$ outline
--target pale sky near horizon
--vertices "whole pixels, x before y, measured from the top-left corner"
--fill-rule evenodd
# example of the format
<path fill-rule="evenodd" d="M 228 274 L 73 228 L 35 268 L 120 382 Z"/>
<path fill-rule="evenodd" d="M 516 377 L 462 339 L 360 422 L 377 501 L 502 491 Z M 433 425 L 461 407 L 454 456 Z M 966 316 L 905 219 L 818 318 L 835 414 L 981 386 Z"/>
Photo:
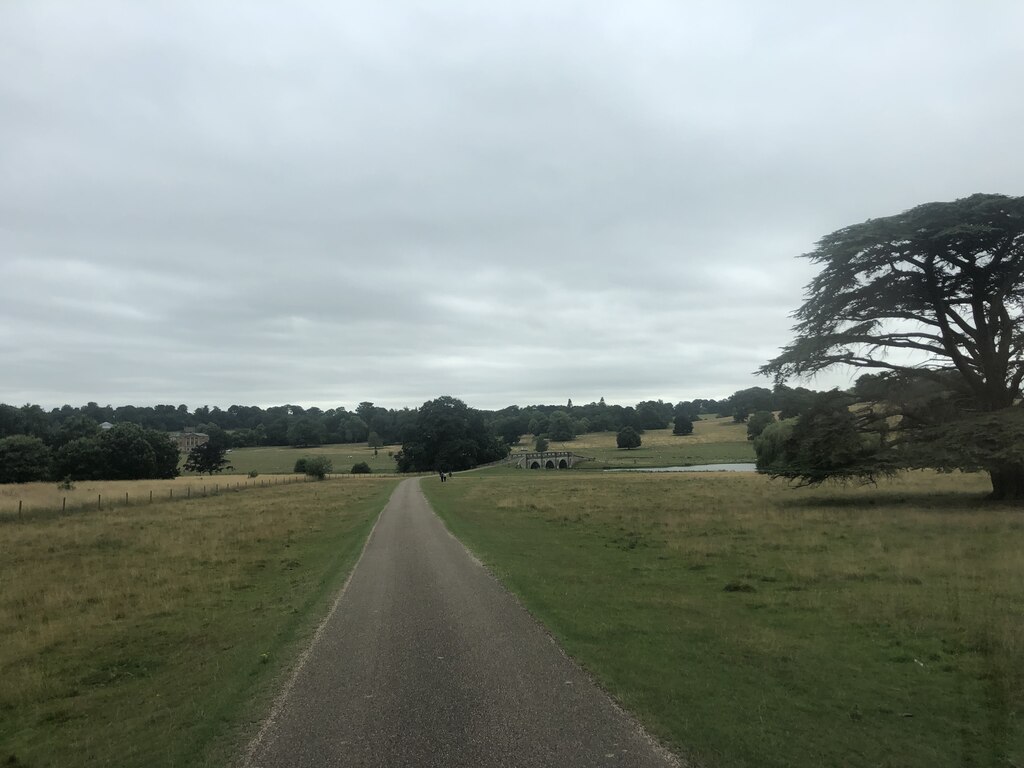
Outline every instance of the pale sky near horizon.
<path fill-rule="evenodd" d="M 797 257 L 834 229 L 929 202 L 984 192 L 1024 195 L 1023 5 L 1015 0 L 884 2 L 640 2 L 392 3 L 5 0 L 0 15 L 0 403 L 199 405 L 413 406 L 447 393 L 479 408 L 548 403 L 717 397 L 768 381 L 752 373 L 784 345 L 813 266 Z M 854 376 L 838 371 L 810 386 L 850 385 Z"/>

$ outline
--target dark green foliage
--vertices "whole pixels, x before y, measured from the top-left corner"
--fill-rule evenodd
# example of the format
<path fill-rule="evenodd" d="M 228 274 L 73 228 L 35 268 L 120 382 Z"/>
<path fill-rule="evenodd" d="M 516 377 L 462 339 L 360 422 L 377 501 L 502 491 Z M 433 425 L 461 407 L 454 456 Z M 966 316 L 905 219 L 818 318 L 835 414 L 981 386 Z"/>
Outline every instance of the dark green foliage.
<path fill-rule="evenodd" d="M 747 421 L 750 414 L 756 411 L 771 410 L 772 406 L 772 392 L 764 387 L 754 387 L 737 391 L 728 400 L 734 422 L 741 423 Z"/>
<path fill-rule="evenodd" d="M 293 471 L 295 473 L 305 473 L 308 460 L 309 459 L 304 457 L 296 460 Z"/>
<path fill-rule="evenodd" d="M 930 456 L 964 456 L 964 466 L 974 459 L 992 475 L 994 497 L 1024 499 L 1024 463 L 992 451 L 999 421 L 983 416 L 1012 408 L 1020 398 L 1024 348 L 1024 197 L 979 194 L 953 202 L 925 204 L 897 215 L 844 228 L 824 237 L 807 257 L 823 268 L 807 288 L 807 300 L 796 313 L 795 340 L 760 370 L 780 382 L 792 376 L 809 376 L 839 364 L 883 371 L 879 377 L 858 382 L 858 394 L 869 403 L 868 411 L 857 423 L 870 430 L 887 420 L 896 432 L 889 455 L 913 467 Z M 907 351 L 919 358 L 903 365 Z M 942 444 L 954 439 L 974 444 Z"/>
<path fill-rule="evenodd" d="M 568 441 L 574 439 L 576 435 L 574 422 L 565 411 L 559 410 L 549 414 L 547 435 L 551 440 L 562 441 Z"/>
<path fill-rule="evenodd" d="M 627 426 L 622 429 L 617 433 L 616 442 L 618 448 L 632 449 L 640 446 L 642 441 L 640 436 L 633 427 Z"/>
<path fill-rule="evenodd" d="M 814 398 L 817 393 L 803 387 L 792 388 L 778 382 L 773 389 L 772 396 L 772 410 L 779 411 L 779 419 L 786 419 L 795 418 L 805 411 L 812 403 Z"/>
<path fill-rule="evenodd" d="M 61 478 L 68 477 L 74 480 L 95 480 L 102 479 L 104 475 L 104 454 L 97 437 L 80 437 L 61 446 L 56 452 L 54 459 L 54 475 Z"/>
<path fill-rule="evenodd" d="M 54 441 L 57 446 L 62 446 L 74 440 L 82 438 L 93 438 L 97 436 L 100 430 L 96 421 L 84 415 L 77 414 L 63 422 L 56 428 Z"/>
<path fill-rule="evenodd" d="M 211 475 L 227 469 L 233 469 L 226 458 L 226 449 L 212 440 L 191 449 L 184 465 L 184 470 L 201 474 L 207 473 Z"/>
<path fill-rule="evenodd" d="M 383 441 L 378 433 L 374 432 L 370 432 L 367 438 L 367 443 L 368 447 L 373 448 L 379 448 L 384 445 Z"/>
<path fill-rule="evenodd" d="M 179 451 L 166 433 L 145 429 L 132 423 L 122 423 L 102 432 L 97 439 L 102 456 L 102 479 L 123 480 L 162 478 L 172 478 L 178 475 Z"/>
<path fill-rule="evenodd" d="M 49 449 L 41 439 L 26 435 L 15 434 L 0 439 L 0 483 L 19 483 L 40 481 L 50 478 L 50 470 L 51 454 Z"/>
<path fill-rule="evenodd" d="M 641 430 L 666 428 L 673 415 L 673 405 L 659 401 L 643 401 L 637 404 L 635 410 L 635 422 L 632 426 Z"/>
<path fill-rule="evenodd" d="M 764 410 L 753 413 L 749 418 L 747 425 L 747 436 L 748 440 L 752 440 L 759 436 L 765 428 L 776 420 L 774 414 L 770 411 Z"/>
<path fill-rule="evenodd" d="M 549 446 L 549 441 L 542 435 L 537 437 L 534 445 L 535 451 L 539 452 L 543 452 L 548 450 Z"/>
<path fill-rule="evenodd" d="M 333 465 L 331 459 L 325 456 L 317 456 L 306 459 L 304 472 L 308 476 L 319 480 L 323 480 L 327 474 L 333 472 Z"/>
<path fill-rule="evenodd" d="M 305 417 L 296 420 L 287 427 L 288 444 L 295 446 L 315 446 L 323 443 L 325 431 L 322 425 L 313 417 Z"/>
<path fill-rule="evenodd" d="M 460 400 L 447 395 L 424 403 L 407 429 L 400 452 L 395 457 L 399 472 L 422 471 L 460 471 L 503 458 L 508 454 L 508 446 L 487 427 L 482 413 L 469 408 Z"/>
<path fill-rule="evenodd" d="M 370 466 L 365 462 L 357 462 L 351 469 L 351 474 L 370 474 L 372 471 Z"/>
<path fill-rule="evenodd" d="M 834 390 L 819 395 L 812 406 L 794 422 L 768 423 L 754 442 L 758 468 L 775 476 L 797 481 L 803 485 L 814 485 L 830 479 L 872 481 L 877 477 L 896 471 L 893 448 L 876 422 L 866 422 L 864 417 L 851 411 L 852 397 L 845 393 Z M 877 430 L 869 432 L 868 423 L 874 423 Z"/>
<path fill-rule="evenodd" d="M 699 408 L 692 403 L 688 402 L 680 402 L 673 408 L 673 434 L 683 436 L 692 434 L 693 430 L 693 421 L 699 419 Z"/>

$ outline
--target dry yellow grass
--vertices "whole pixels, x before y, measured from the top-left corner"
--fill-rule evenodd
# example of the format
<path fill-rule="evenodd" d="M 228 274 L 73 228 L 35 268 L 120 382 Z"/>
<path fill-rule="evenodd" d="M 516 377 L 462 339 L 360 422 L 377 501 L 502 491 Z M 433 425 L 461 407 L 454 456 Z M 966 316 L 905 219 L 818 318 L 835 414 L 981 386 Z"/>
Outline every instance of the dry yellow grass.
<path fill-rule="evenodd" d="M 297 640 L 308 631 L 357 554 L 364 538 L 395 481 L 336 480 L 134 506 L 122 506 L 75 514 L 0 520 L 0 736 L 0 759 L 13 765 L 62 766 L 224 765 L 257 704 L 264 700 Z M 115 487 L 148 493 L 149 483 L 124 483 Z M 158 484 L 157 489 L 184 487 L 180 480 Z"/>
<path fill-rule="evenodd" d="M 134 506 L 154 502 L 206 496 L 227 491 L 251 489 L 305 481 L 305 476 L 293 474 L 264 475 L 254 478 L 226 475 L 211 477 L 188 476 L 167 480 L 111 481 L 86 481 L 73 483 L 73 489 L 63 489 L 56 483 L 32 483 L 0 485 L 0 518 L 17 515 L 20 507 L 22 514 L 48 512 L 92 510 L 99 508 Z M 346 481 L 364 480 L 369 476 L 343 476 Z"/>

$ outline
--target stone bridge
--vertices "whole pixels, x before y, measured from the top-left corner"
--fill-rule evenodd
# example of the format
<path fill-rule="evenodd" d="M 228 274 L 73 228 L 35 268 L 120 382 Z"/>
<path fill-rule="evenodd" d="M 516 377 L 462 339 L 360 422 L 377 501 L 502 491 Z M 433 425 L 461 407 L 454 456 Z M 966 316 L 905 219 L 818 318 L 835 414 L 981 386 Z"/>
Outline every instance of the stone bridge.
<path fill-rule="evenodd" d="M 594 459 L 577 455 L 571 452 L 563 451 L 545 451 L 543 452 L 517 453 L 510 455 L 508 460 L 510 465 L 523 469 L 568 469 L 583 461 L 590 461 Z"/>

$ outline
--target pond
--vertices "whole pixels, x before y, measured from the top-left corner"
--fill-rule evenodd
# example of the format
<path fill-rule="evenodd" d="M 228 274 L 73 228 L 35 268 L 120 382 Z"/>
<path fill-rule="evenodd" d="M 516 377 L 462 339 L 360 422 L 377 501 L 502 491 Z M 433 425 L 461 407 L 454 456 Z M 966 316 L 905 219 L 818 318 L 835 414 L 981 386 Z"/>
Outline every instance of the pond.
<path fill-rule="evenodd" d="M 753 472 L 757 471 L 755 463 L 721 463 L 717 464 L 711 464 L 684 466 L 668 467 L 622 468 L 604 470 L 608 472 Z"/>

